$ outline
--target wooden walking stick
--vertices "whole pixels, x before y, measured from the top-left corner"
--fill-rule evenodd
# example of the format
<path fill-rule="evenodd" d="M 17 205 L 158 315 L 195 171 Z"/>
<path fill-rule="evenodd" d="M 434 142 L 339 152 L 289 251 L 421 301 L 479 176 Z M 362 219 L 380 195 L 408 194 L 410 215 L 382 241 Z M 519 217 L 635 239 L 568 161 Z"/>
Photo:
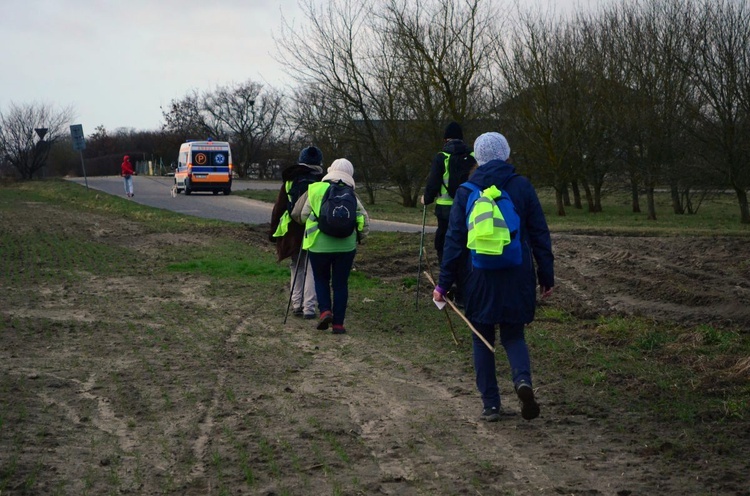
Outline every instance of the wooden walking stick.
<path fill-rule="evenodd" d="M 489 343 L 474 327 L 471 323 L 457 307 L 451 299 L 446 296 L 443 296 L 444 299 L 448 304 L 465 322 L 473 333 L 495 354 L 495 348 L 489 344 Z M 435 286 L 434 280 L 426 271 L 424 272 L 429 281 Z"/>
<path fill-rule="evenodd" d="M 455 344 L 459 346 L 459 342 L 457 338 L 453 324 L 448 312 L 444 312 Z M 426 256 L 425 259 L 428 269 L 425 273 L 427 276 L 429 282 L 434 286 L 435 286 L 434 280 L 431 274 L 431 270 L 429 261 Z"/>

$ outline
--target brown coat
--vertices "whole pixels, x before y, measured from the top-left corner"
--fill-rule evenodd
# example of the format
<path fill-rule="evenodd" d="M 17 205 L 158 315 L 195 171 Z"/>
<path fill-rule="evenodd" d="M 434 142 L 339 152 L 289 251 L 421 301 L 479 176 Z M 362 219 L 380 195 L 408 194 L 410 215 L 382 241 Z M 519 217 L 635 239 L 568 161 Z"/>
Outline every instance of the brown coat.
<path fill-rule="evenodd" d="M 298 253 L 302 243 L 304 231 L 304 227 L 293 220 L 289 223 L 287 232 L 283 237 L 277 238 L 272 238 L 276 243 L 277 260 L 281 261 Z M 269 236 L 275 232 L 281 218 L 287 208 L 288 201 L 284 184 L 282 184 L 272 212 L 271 225 Z"/>

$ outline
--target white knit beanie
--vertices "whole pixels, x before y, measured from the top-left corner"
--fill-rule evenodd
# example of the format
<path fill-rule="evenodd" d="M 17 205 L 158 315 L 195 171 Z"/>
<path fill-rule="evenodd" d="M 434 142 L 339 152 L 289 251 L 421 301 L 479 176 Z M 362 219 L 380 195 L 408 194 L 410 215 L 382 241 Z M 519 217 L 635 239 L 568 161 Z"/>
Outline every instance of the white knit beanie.
<path fill-rule="evenodd" d="M 474 154 L 478 164 L 480 166 L 492 160 L 498 160 L 506 161 L 510 154 L 510 147 L 506 139 L 502 134 L 495 132 L 488 132 L 477 137 L 474 143 Z"/>
<path fill-rule="evenodd" d="M 336 181 L 340 180 L 347 184 L 353 188 L 355 187 L 354 178 L 353 180 L 354 169 L 352 163 L 348 160 L 344 158 L 341 158 L 334 161 L 328 168 L 326 176 L 323 177 L 322 181 Z"/>
<path fill-rule="evenodd" d="M 354 169 L 352 163 L 348 160 L 344 158 L 340 158 L 335 160 L 328 168 L 328 172 L 335 171 L 340 171 L 345 173 L 353 177 Z"/>

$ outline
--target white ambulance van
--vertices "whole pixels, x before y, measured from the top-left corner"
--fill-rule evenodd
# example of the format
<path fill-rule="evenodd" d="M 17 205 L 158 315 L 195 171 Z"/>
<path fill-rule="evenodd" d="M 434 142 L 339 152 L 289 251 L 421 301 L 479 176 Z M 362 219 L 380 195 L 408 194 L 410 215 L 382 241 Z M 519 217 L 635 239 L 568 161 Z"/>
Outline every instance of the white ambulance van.
<path fill-rule="evenodd" d="M 174 176 L 175 187 L 177 192 L 183 192 L 188 195 L 196 191 L 209 191 L 215 194 L 222 192 L 226 195 L 231 194 L 233 164 L 230 146 L 228 142 L 209 140 L 203 141 L 188 141 L 181 145 Z"/>

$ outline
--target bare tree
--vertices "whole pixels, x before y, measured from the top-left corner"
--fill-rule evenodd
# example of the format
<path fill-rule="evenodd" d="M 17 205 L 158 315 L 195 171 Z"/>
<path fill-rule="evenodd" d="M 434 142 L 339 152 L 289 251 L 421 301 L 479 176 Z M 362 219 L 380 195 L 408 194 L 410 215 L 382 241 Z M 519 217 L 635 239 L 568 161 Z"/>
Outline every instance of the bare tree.
<path fill-rule="evenodd" d="M 251 81 L 241 83 L 221 86 L 205 95 L 202 108 L 202 114 L 209 128 L 218 136 L 222 136 L 232 142 L 235 162 L 240 164 L 240 176 L 246 176 L 250 165 L 256 157 L 259 151 L 270 137 L 281 112 L 283 100 L 281 93 L 273 89 L 264 90 L 263 84 Z M 265 175 L 261 169 L 261 179 Z"/>
<path fill-rule="evenodd" d="M 162 109 L 162 115 L 165 122 L 162 127 L 162 130 L 180 137 L 183 142 L 189 139 L 198 139 L 210 135 L 211 131 L 201 111 L 203 107 L 203 95 L 197 90 L 192 90 L 181 99 L 171 100 L 168 110 Z"/>
<path fill-rule="evenodd" d="M 227 141 L 232 144 L 235 163 L 240 165 L 238 173 L 242 176 L 246 176 L 250 166 L 257 158 L 262 148 L 270 138 L 282 110 L 283 98 L 280 92 L 272 88 L 265 88 L 262 84 L 248 80 L 237 84 L 222 85 L 212 90 L 201 92 L 194 90 L 181 99 L 173 100 L 168 111 L 163 111 L 165 122 L 163 129 L 167 132 L 183 136 L 183 140 L 204 137 Z M 261 178 L 265 174 L 261 168 Z"/>
<path fill-rule="evenodd" d="M 448 0 L 392 0 L 382 3 L 359 0 L 333 0 L 322 10 L 311 0 L 304 4 L 307 23 L 300 29 L 284 24 L 277 46 L 290 73 L 303 86 L 310 85 L 338 114 L 334 122 L 342 142 L 347 142 L 356 164 L 368 169 L 365 177 L 379 177 L 381 169 L 388 181 L 397 186 L 405 206 L 414 206 L 429 167 L 429 162 L 440 144 L 440 132 L 448 119 L 463 120 L 472 116 L 473 95 L 481 89 L 479 73 L 482 68 L 495 23 L 485 1 L 479 0 L 460 2 Z M 369 192 L 374 191 L 374 185 L 368 184 Z"/>
<path fill-rule="evenodd" d="M 706 0 L 702 4 L 699 17 L 701 22 L 695 33 L 699 40 L 699 53 L 693 66 L 693 78 L 701 103 L 700 126 L 697 130 L 704 146 L 715 156 L 708 162 L 722 174 L 737 196 L 741 223 L 750 224 L 750 218 L 747 191 L 750 186 L 750 8 L 745 1 L 720 0 Z"/>
<path fill-rule="evenodd" d="M 68 127 L 73 115 L 72 108 L 64 108 L 56 111 L 51 105 L 42 103 L 24 104 L 19 105 L 11 103 L 8 110 L 0 113 L 0 153 L 6 162 L 12 165 L 19 173 L 22 179 L 32 179 L 37 172 L 44 167 L 52 146 L 68 135 Z M 44 129 L 44 136 L 41 140 L 36 129 Z"/>
<path fill-rule="evenodd" d="M 690 114 L 689 110 L 692 94 L 689 75 L 685 68 L 685 61 L 692 58 L 692 46 L 690 36 L 694 14 L 691 3 L 680 0 L 657 0 L 645 3 L 634 1 L 616 5 L 605 12 L 606 24 L 619 41 L 613 47 L 625 61 L 621 81 L 623 86 L 630 89 L 631 94 L 626 97 L 627 107 L 621 106 L 625 132 L 626 150 L 625 157 L 634 172 L 630 177 L 638 177 L 643 181 L 646 193 L 648 219 L 656 220 L 655 190 L 658 185 L 666 181 L 672 188 L 673 200 L 677 200 L 674 171 L 685 165 L 683 158 L 685 131 Z"/>
<path fill-rule="evenodd" d="M 528 11 L 520 13 L 519 30 L 504 50 L 498 52 L 497 64 L 504 78 L 505 86 L 499 95 L 500 103 L 493 109 L 498 121 L 505 120 L 509 129 L 516 134 L 517 150 L 523 150 L 523 157 L 527 163 L 527 172 L 553 185 L 556 195 L 557 215 L 565 216 L 564 193 L 572 175 L 572 155 L 575 139 L 570 121 L 570 108 L 565 108 L 566 96 L 564 92 L 574 92 L 580 85 L 577 81 L 579 67 L 569 71 L 569 64 L 561 61 L 560 57 L 575 53 L 556 52 L 558 45 L 565 37 L 564 29 L 555 25 L 552 18 L 543 13 Z"/>

